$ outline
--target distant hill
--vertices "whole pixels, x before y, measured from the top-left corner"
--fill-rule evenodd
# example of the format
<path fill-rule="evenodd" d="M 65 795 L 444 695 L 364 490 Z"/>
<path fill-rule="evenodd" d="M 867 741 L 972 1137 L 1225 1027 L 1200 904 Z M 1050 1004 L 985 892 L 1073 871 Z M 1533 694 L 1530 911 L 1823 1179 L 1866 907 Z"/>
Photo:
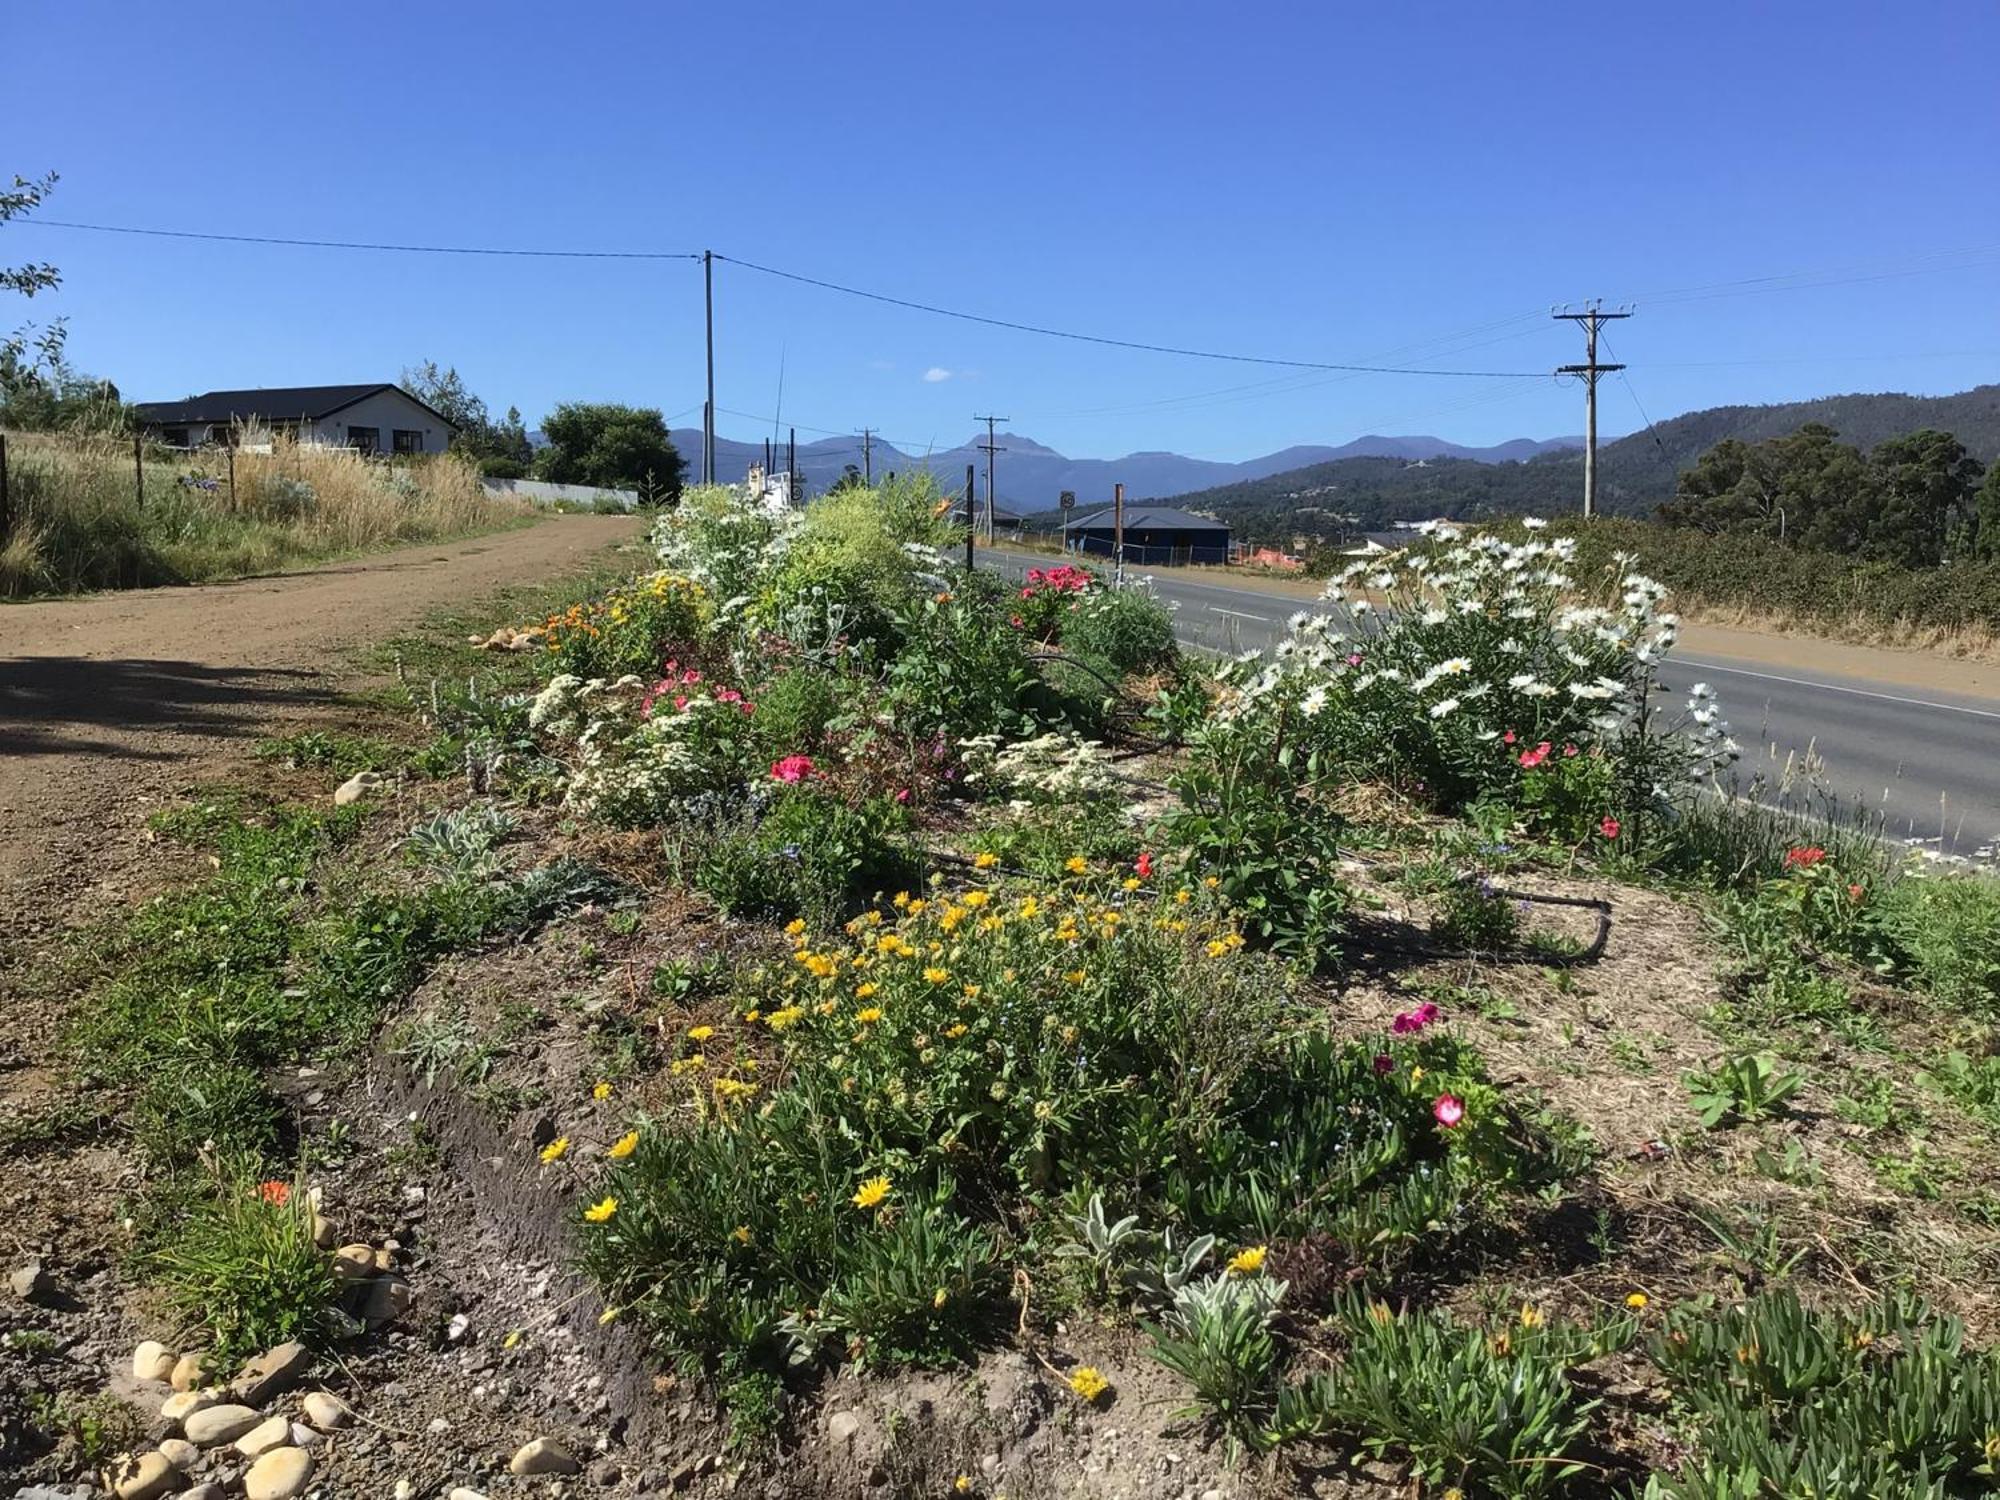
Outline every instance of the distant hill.
<path fill-rule="evenodd" d="M 1469 519 L 1498 514 L 1574 509 L 1581 501 L 1582 454 L 1566 448 L 1538 453 L 1519 463 L 1475 463 L 1449 456 L 1407 462 L 1370 456 L 1339 458 L 1169 496 L 1176 507 L 1224 514 L 1245 539 L 1285 541 L 1296 533 L 1338 533 L 1346 516 L 1346 529 L 1374 529 L 1396 520 L 1441 515 Z M 1688 413 L 1600 447 L 1599 503 L 1607 514 L 1643 515 L 1672 494 L 1678 474 L 1724 437 L 1756 442 L 1790 433 L 1808 422 L 1822 422 L 1865 451 L 1887 438 L 1928 426 L 1952 432 L 1984 463 L 2000 458 L 2000 385 L 1987 385 L 1949 396 L 1924 397 L 1895 393 L 1846 395 L 1763 406 L 1724 406 Z"/>
<path fill-rule="evenodd" d="M 1430 436 L 1365 436 L 1337 446 L 1302 445 L 1238 463 L 1204 460 L 1167 452 L 1139 452 L 1115 459 L 1073 459 L 1020 434 L 1004 433 L 996 439 L 1004 449 L 995 466 L 1000 503 L 1025 514 L 1053 509 L 1062 490 L 1074 490 L 1081 505 L 1110 502 L 1113 483 L 1124 483 L 1128 500 L 1158 499 L 1181 492 L 1254 480 L 1309 465 L 1366 455 L 1412 460 L 1446 457 L 1483 464 L 1510 464 L 1542 453 L 1575 447 L 1580 438 L 1516 439 L 1488 448 L 1468 447 Z M 967 463 L 978 468 L 982 493 L 985 456 L 976 446 L 985 436 L 977 433 L 960 444 L 924 453 L 906 452 L 877 439 L 872 464 L 877 475 L 928 468 L 950 489 L 962 486 Z M 820 439 L 798 445 L 798 463 L 811 492 L 818 493 L 839 478 L 847 464 L 862 465 L 861 439 L 857 436 Z M 763 442 L 746 443 L 717 436 L 717 476 L 734 481 L 763 459 Z M 675 429 L 671 437 L 693 471 L 698 471 L 702 437 L 699 429 Z M 778 445 L 777 468 L 784 468 L 784 450 Z"/>

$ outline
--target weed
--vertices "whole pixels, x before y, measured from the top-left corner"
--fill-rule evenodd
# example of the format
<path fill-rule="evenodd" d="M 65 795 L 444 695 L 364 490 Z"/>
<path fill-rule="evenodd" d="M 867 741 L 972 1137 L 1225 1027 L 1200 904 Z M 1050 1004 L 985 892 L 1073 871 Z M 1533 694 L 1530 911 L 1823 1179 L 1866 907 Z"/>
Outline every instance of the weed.
<path fill-rule="evenodd" d="M 213 1358 L 218 1367 L 231 1368 L 251 1354 L 295 1338 L 314 1343 L 325 1335 L 336 1287 L 328 1260 L 314 1243 L 312 1211 L 304 1195 L 278 1180 L 261 1186 L 224 1178 L 152 1253 L 151 1260 L 176 1306 L 211 1329 Z"/>
<path fill-rule="evenodd" d="M 1728 1057 L 1711 1070 L 1690 1072 L 1684 1080 L 1703 1126 L 1713 1129 L 1731 1118 L 1748 1124 L 1762 1121 L 1780 1110 L 1805 1082 L 1797 1071 L 1781 1069 L 1776 1058 L 1766 1052 Z"/>

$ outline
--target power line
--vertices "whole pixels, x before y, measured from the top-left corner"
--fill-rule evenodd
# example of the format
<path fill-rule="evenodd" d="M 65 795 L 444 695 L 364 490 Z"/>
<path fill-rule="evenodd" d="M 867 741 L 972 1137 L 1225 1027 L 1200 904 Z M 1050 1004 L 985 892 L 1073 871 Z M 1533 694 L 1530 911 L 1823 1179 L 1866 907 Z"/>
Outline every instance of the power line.
<path fill-rule="evenodd" d="M 702 252 L 543 249 L 364 242 L 246 235 L 93 224 L 42 218 L 21 221 L 16 227 L 35 225 L 103 233 L 207 241 L 293 247 L 452 255 L 475 255 L 538 258 L 645 260 L 701 260 Z"/>

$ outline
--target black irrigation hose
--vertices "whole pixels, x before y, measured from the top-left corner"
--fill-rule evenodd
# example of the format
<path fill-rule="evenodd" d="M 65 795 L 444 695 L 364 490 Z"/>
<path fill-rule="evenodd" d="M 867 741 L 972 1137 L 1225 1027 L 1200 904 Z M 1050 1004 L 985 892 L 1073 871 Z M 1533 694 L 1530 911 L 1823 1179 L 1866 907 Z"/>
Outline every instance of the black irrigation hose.
<path fill-rule="evenodd" d="M 1131 749 L 1120 753 L 1132 755 L 1148 754 L 1168 747 L 1165 740 L 1137 734 L 1121 723 L 1117 709 L 1122 708 L 1128 721 L 1139 719 L 1139 710 L 1124 695 L 1122 682 L 1113 680 L 1097 669 L 1074 657 L 1059 651 L 1044 650 L 1027 652 L 1027 659 L 1034 663 L 1062 665 L 1073 668 L 1093 678 L 1106 688 L 1108 696 L 1116 706 L 1110 720 L 1110 726 Z"/>

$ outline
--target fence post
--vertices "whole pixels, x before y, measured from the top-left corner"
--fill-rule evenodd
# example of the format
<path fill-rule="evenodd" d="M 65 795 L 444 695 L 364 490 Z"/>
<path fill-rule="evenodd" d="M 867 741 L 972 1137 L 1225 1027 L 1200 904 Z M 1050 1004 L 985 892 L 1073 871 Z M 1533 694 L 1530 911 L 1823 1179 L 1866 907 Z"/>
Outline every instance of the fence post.
<path fill-rule="evenodd" d="M 974 501 L 975 467 L 969 463 L 966 468 L 965 495 L 965 512 L 967 529 L 966 546 L 966 567 L 969 575 L 976 567 L 974 552 Z"/>
<path fill-rule="evenodd" d="M 4 547 L 10 537 L 12 526 L 11 508 L 7 467 L 6 436 L 0 432 L 0 547 Z"/>
<path fill-rule="evenodd" d="M 144 492 L 143 441 L 141 434 L 134 432 L 135 482 L 136 505 L 138 509 L 143 510 L 145 494 Z"/>
<path fill-rule="evenodd" d="M 234 442 L 232 433 L 232 440 L 226 447 L 230 510 L 232 514 L 238 513 L 238 505 L 235 472 Z"/>

